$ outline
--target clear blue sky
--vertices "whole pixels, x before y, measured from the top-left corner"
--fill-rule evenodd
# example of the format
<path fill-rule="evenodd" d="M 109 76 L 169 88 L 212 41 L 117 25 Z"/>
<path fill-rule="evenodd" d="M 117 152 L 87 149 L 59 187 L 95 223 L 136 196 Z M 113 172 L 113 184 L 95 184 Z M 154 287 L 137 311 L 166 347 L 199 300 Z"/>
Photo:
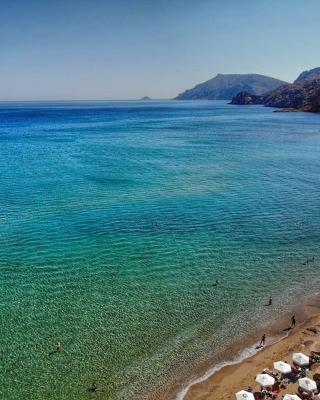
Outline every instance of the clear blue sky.
<path fill-rule="evenodd" d="M 131 99 L 147 95 L 157 98 L 168 98 L 219 73 L 260 73 L 291 81 L 303 70 L 320 66 L 320 0 L 312 0 L 122 0 L 0 0 L 0 100 L 27 99 Z"/>

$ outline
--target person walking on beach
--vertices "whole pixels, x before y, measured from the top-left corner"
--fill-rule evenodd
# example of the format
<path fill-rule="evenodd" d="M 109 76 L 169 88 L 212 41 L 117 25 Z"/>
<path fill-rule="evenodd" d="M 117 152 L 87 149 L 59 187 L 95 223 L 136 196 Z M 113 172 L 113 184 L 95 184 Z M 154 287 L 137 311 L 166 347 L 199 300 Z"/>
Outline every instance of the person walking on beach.
<path fill-rule="evenodd" d="M 265 344 L 266 338 L 266 334 L 263 334 L 262 338 L 261 339 L 259 347 L 263 347 Z"/>
<path fill-rule="evenodd" d="M 290 328 L 293 329 L 295 327 L 296 323 L 295 315 L 294 314 L 291 318 L 291 324 Z"/>

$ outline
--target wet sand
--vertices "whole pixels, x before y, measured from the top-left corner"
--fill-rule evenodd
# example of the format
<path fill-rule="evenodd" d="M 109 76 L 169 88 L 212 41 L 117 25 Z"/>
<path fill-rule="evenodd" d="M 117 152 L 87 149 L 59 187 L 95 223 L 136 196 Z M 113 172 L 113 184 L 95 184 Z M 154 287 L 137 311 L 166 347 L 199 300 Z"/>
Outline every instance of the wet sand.
<path fill-rule="evenodd" d="M 250 386 L 255 390 L 260 389 L 255 382 L 255 376 L 266 368 L 273 369 L 273 362 L 281 360 L 287 361 L 291 364 L 292 353 L 300 351 L 309 354 L 310 350 L 320 351 L 320 297 L 318 296 L 309 300 L 303 305 L 296 310 L 296 314 L 298 322 L 295 328 L 287 332 L 288 336 L 281 339 L 277 338 L 271 339 L 263 349 L 253 356 L 235 365 L 227 365 L 207 379 L 191 386 L 183 400 L 230 400 L 235 398 L 235 393 Z M 286 393 L 296 393 L 297 385 L 290 384 L 286 390 L 282 390 L 280 396 Z M 308 377 L 312 377 L 313 373 L 320 371 L 320 365 L 315 365 Z M 282 321 L 279 325 L 279 333 L 285 334 L 284 330 Z M 314 333 L 307 328 L 316 328 L 318 333 Z M 269 343 L 274 339 L 275 343 Z"/>

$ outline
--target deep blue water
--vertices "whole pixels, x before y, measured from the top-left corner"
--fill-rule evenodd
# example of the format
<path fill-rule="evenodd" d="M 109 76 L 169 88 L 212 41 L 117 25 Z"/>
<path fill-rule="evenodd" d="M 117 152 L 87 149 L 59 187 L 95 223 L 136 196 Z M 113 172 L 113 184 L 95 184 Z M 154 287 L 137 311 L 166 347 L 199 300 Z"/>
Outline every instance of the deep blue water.
<path fill-rule="evenodd" d="M 304 113 L 274 113 L 272 109 L 257 106 L 241 107 L 213 101 L 182 102 L 177 101 L 0 103 L 0 353 L 0 397 L 7 400 L 30 399 L 92 399 L 87 389 L 94 380 L 102 390 L 95 399 L 147 399 L 149 394 L 171 387 L 177 378 L 188 380 L 198 365 L 209 360 L 234 340 L 271 317 L 278 316 L 303 297 L 316 291 L 319 283 L 320 237 L 320 115 Z M 272 294 L 275 308 L 267 310 L 260 306 Z M 62 343 L 61 353 L 52 353 L 58 340 Z M 306 264 L 305 259 L 315 256 L 315 260 Z M 216 279 L 222 282 L 216 287 L 212 285 Z"/>

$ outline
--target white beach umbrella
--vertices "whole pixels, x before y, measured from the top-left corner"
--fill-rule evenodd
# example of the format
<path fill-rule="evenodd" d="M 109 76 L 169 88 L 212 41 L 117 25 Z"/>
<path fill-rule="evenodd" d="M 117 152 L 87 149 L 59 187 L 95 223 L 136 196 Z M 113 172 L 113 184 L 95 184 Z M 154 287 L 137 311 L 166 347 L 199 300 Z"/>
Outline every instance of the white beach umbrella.
<path fill-rule="evenodd" d="M 294 394 L 295 395 L 287 394 L 283 397 L 283 400 L 300 400 L 302 399 L 298 396 Z"/>
<path fill-rule="evenodd" d="M 255 400 L 255 398 L 253 394 L 253 393 L 248 392 L 244 390 L 239 391 L 241 392 L 236 393 L 236 400 Z"/>
<path fill-rule="evenodd" d="M 274 362 L 274 369 L 278 371 L 283 374 L 287 374 L 291 372 L 292 370 L 290 364 L 287 363 L 282 361 L 277 361 L 279 362 Z"/>
<path fill-rule="evenodd" d="M 300 366 L 307 365 L 309 364 L 309 357 L 302 353 L 294 353 L 292 357 L 293 362 Z"/>
<path fill-rule="evenodd" d="M 308 391 L 313 391 L 317 389 L 317 385 L 316 382 L 311 379 L 307 378 L 302 378 L 298 380 L 299 386 L 303 389 L 304 389 Z"/>
<path fill-rule="evenodd" d="M 258 374 L 256 378 L 256 382 L 259 384 L 263 387 L 271 386 L 275 383 L 275 379 L 271 376 L 267 374 Z"/>

